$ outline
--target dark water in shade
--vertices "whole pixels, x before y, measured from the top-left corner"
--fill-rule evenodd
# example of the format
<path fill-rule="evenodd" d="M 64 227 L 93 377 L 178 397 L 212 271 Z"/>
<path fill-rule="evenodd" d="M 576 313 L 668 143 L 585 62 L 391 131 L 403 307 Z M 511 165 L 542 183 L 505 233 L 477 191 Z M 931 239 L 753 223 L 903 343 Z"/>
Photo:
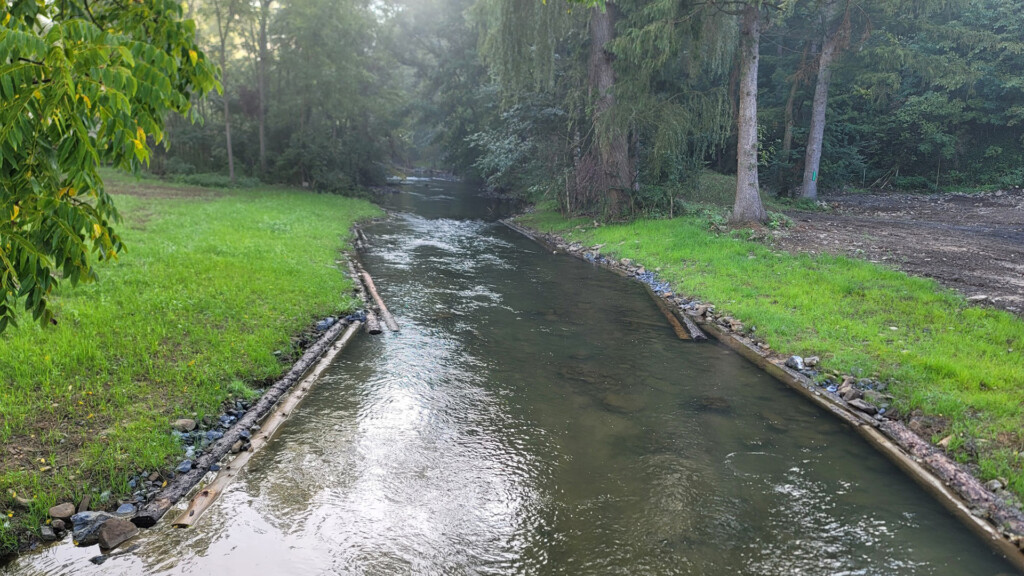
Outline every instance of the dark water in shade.
<path fill-rule="evenodd" d="M 373 245 L 363 259 L 403 329 L 400 333 L 358 338 L 329 370 L 287 426 L 194 529 L 159 528 L 140 538 L 141 549 L 97 567 L 85 561 L 99 552 L 63 545 L 20 559 L 1 574 L 345 574 L 784 575 L 996 575 L 1016 572 L 852 432 L 723 346 L 678 341 L 641 286 L 567 257 L 554 256 L 492 221 L 496 208 L 459 184 L 423 181 L 384 201 L 404 214 L 365 229 Z"/>

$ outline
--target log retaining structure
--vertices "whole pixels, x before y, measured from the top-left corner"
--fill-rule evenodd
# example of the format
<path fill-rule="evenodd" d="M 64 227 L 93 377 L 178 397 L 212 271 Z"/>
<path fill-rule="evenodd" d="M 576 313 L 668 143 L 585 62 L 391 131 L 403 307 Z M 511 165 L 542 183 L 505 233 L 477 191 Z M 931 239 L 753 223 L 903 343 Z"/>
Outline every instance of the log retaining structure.
<path fill-rule="evenodd" d="M 259 431 L 251 435 L 250 448 L 237 454 L 231 461 L 222 466 L 215 479 L 209 484 L 201 488 L 193 497 L 188 507 L 172 524 L 177 527 L 188 527 L 194 524 L 200 517 L 224 491 L 227 486 L 235 479 L 254 454 L 264 447 L 273 439 L 283 423 L 287 420 L 317 382 L 324 371 L 356 334 L 362 323 L 357 321 L 350 323 L 343 335 L 326 350 L 313 370 L 302 379 L 261 425 Z"/>
<path fill-rule="evenodd" d="M 212 482 L 197 491 L 183 514 L 174 521 L 175 526 L 184 527 L 192 525 L 238 475 L 254 453 L 269 442 L 337 355 L 352 339 L 364 322 L 341 320 L 329 328 L 300 358 L 285 375 L 264 392 L 257 403 L 198 458 L 189 472 L 177 475 L 149 502 L 142 507 L 131 520 L 139 528 L 153 527 L 168 511 L 197 487 L 214 467 L 230 454 L 236 443 L 249 439 L 250 448 L 239 453 L 223 466 Z M 378 320 L 366 297 L 368 275 L 359 265 L 354 255 L 350 255 L 347 262 L 351 277 L 355 284 L 354 290 L 365 306 L 367 331 L 373 335 L 381 332 Z M 356 228 L 357 244 L 362 246 L 366 241 L 366 236 Z M 384 304 L 374 289 L 373 293 L 381 308 Z"/>
<path fill-rule="evenodd" d="M 943 451 L 921 438 L 901 422 L 880 415 L 872 416 L 853 407 L 838 395 L 818 386 L 808 377 L 785 366 L 785 359 L 745 335 L 715 321 L 712 307 L 673 293 L 656 293 L 647 283 L 642 283 L 663 312 L 667 311 L 685 326 L 694 325 L 746 358 L 820 407 L 846 423 L 893 462 L 974 532 L 1017 567 L 1024 572 L 1024 512 L 1006 504 L 961 465 L 953 460 Z M 508 220 L 501 220 L 503 224 L 555 253 L 564 253 L 597 265 L 626 277 L 636 277 L 634 266 L 599 256 L 599 251 L 551 234 L 539 234 Z"/>

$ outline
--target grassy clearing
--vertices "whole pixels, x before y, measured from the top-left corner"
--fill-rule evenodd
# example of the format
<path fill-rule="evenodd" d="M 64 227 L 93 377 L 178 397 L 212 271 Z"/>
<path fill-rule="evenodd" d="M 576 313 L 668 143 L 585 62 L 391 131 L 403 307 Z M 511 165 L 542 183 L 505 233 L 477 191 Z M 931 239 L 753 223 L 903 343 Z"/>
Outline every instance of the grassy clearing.
<path fill-rule="evenodd" d="M 950 448 L 962 461 L 977 462 L 982 478 L 1005 477 L 1018 497 L 1024 497 L 1024 321 L 1005 312 L 968 306 L 964 298 L 928 279 L 913 277 L 868 262 L 828 255 L 812 256 L 774 251 L 765 245 L 707 231 L 707 221 L 697 215 L 671 220 L 645 220 L 593 228 L 589 220 L 565 220 L 555 212 L 541 210 L 521 219 L 523 224 L 547 232 L 557 233 L 586 245 L 605 244 L 601 252 L 619 258 L 630 258 L 655 270 L 681 293 L 707 300 L 751 328 L 774 349 L 788 353 L 820 356 L 825 369 L 886 379 L 902 414 L 918 408 L 942 423 L 941 435 L 952 434 Z"/>
<path fill-rule="evenodd" d="M 109 491 L 126 495 L 128 476 L 137 471 L 162 469 L 180 456 L 181 448 L 168 433 L 169 419 L 215 414 L 226 397 L 248 393 L 242 382 L 256 383 L 277 377 L 286 367 L 272 353 L 293 347 L 290 337 L 308 327 L 315 319 L 353 307 L 348 281 L 334 264 L 354 221 L 381 213 L 366 201 L 299 191 L 263 188 L 227 192 L 142 181 L 109 175 L 108 186 L 125 218 L 120 229 L 129 248 L 115 263 L 100 268 L 101 282 L 72 289 L 64 286 L 53 301 L 59 325 L 43 329 L 27 318 L 0 338 L 0 512 L 0 554 L 12 545 L 13 532 L 37 526 L 55 500 Z M 9 491 L 34 500 L 28 511 L 19 507 Z"/>

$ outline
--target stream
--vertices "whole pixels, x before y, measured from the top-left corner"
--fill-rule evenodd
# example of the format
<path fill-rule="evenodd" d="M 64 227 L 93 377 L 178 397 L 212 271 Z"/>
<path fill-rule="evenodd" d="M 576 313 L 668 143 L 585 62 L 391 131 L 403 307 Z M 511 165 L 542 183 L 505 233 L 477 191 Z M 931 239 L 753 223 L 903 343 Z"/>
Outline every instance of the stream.
<path fill-rule="evenodd" d="M 1017 572 L 855 433 L 721 344 L 680 341 L 640 284 L 563 255 L 553 255 L 495 221 L 503 209 L 465 184 L 422 179 L 381 200 L 396 216 L 364 228 L 371 245 L 361 257 L 402 330 L 374 337 L 360 335 L 336 360 L 285 427 L 193 529 L 177 530 L 165 522 L 136 539 L 140 548 L 93 565 L 98 548 L 78 549 L 65 542 L 22 557 L 0 571 L 3 576 L 107 574 L 312 574 L 817 575 L 993 575 Z"/>

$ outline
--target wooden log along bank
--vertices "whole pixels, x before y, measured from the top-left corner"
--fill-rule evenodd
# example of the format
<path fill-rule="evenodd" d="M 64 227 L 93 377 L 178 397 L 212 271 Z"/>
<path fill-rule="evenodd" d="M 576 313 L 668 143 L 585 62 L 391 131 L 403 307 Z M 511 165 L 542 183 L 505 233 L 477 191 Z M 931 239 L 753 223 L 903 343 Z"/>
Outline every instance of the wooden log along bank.
<path fill-rule="evenodd" d="M 239 453 L 229 462 L 223 465 L 215 479 L 195 494 L 184 512 L 174 522 L 174 526 L 185 527 L 192 526 L 237 476 L 255 452 L 266 445 L 306 395 L 329 364 L 351 340 L 363 322 L 341 320 L 329 328 L 302 356 L 283 377 L 265 391 L 257 403 L 198 458 L 189 472 L 178 475 L 166 485 L 154 499 L 143 506 L 131 520 L 137 527 L 146 528 L 154 526 L 173 506 L 195 488 L 214 467 L 231 453 L 236 443 L 249 441 L 249 449 Z M 355 291 L 366 308 L 366 330 L 371 334 L 382 333 L 379 320 L 366 296 L 367 290 L 371 293 L 389 329 L 397 332 L 398 326 L 380 297 L 369 274 L 360 267 L 354 256 L 348 259 L 349 270 L 355 285 Z M 365 242 L 366 237 L 357 228 L 357 238 Z M 254 428 L 259 428 L 255 434 L 249 431 Z"/>

